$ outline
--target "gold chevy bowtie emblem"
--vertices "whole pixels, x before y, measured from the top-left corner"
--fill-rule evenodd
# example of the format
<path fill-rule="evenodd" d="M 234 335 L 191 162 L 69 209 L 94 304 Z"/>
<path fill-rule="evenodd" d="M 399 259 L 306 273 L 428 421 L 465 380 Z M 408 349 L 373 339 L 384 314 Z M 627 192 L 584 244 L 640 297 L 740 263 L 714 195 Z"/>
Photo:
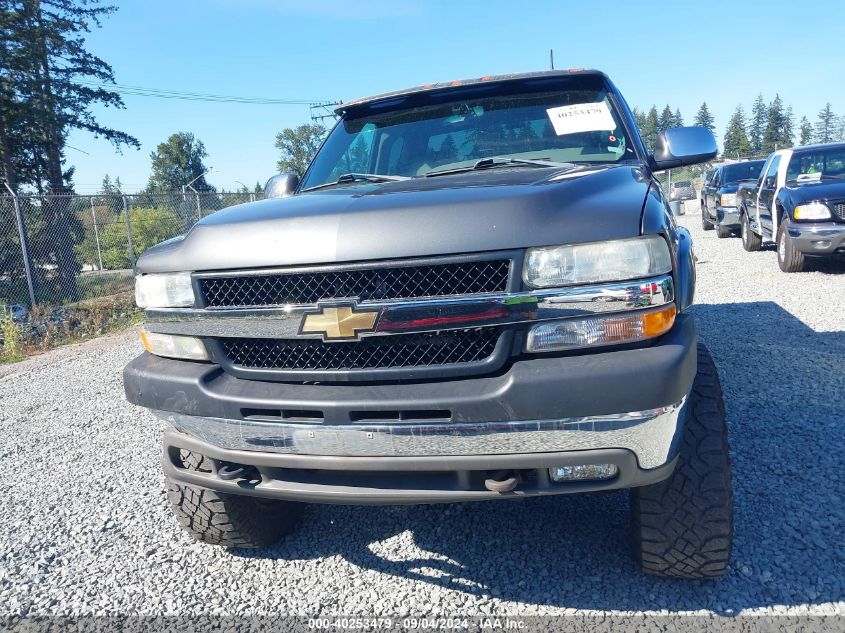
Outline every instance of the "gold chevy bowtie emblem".
<path fill-rule="evenodd" d="M 306 315 L 302 321 L 301 333 L 322 334 L 324 340 L 334 340 L 357 339 L 360 332 L 373 330 L 379 315 L 378 311 L 356 311 L 351 307 L 345 306 L 337 307 L 323 307 L 320 312 Z"/>

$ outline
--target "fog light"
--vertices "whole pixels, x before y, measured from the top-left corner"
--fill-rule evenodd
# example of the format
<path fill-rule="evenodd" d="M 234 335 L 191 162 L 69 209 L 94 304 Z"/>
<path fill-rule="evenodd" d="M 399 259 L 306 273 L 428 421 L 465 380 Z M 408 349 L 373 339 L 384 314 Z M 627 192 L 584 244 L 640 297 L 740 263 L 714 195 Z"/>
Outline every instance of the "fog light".
<path fill-rule="evenodd" d="M 549 474 L 551 479 L 556 482 L 582 481 L 591 480 L 604 480 L 614 478 L 618 473 L 618 467 L 614 464 L 589 464 L 585 465 L 566 466 L 549 468 Z"/>
<path fill-rule="evenodd" d="M 663 334 L 669 330 L 675 322 L 676 309 L 673 303 L 668 306 L 650 311 L 611 316 L 564 320 L 540 324 L 532 328 L 529 332 L 525 347 L 527 352 L 548 352 L 579 348 L 635 342 L 655 337 Z"/>
<path fill-rule="evenodd" d="M 814 248 L 821 249 L 825 249 L 830 247 L 831 242 L 827 240 L 819 240 L 817 241 L 812 241 L 812 245 Z"/>
<path fill-rule="evenodd" d="M 141 329 L 140 334 L 141 341 L 146 351 L 154 355 L 172 358 L 192 360 L 209 360 L 208 353 L 201 339 L 195 337 L 172 335 L 151 332 Z"/>

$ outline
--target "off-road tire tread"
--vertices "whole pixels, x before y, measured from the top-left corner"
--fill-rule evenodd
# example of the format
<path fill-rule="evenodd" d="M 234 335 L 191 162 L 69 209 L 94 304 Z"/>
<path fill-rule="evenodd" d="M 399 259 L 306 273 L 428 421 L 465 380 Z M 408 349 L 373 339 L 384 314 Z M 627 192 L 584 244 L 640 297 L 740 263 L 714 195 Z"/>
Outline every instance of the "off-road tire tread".
<path fill-rule="evenodd" d="M 630 515 L 632 551 L 644 571 L 652 575 L 677 578 L 702 579 L 721 577 L 727 570 L 731 553 L 733 514 L 728 439 L 724 405 L 718 374 L 709 352 L 703 344 L 699 344 L 697 373 L 687 407 L 686 425 L 675 471 L 668 479 L 653 485 L 632 489 Z"/>
<path fill-rule="evenodd" d="M 303 503 L 262 499 L 240 495 L 234 495 L 168 481 L 167 495 L 173 512 L 182 527 L 196 540 L 210 544 L 233 548 L 257 548 L 272 545 L 294 530 L 300 521 L 303 513 Z M 185 468 L 202 472 L 211 472 L 211 468 L 204 455 L 183 450 L 181 456 Z"/>
<path fill-rule="evenodd" d="M 716 226 L 716 234 L 718 238 L 723 239 L 731 237 L 733 235 L 733 231 L 729 228 L 721 226 Z"/>

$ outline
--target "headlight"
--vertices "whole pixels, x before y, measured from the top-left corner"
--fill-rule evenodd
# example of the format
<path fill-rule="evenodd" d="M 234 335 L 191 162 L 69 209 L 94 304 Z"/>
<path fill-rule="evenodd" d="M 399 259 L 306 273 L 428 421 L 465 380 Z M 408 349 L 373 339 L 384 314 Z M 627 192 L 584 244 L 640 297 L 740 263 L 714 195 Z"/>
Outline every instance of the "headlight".
<path fill-rule="evenodd" d="M 179 359 L 196 360 L 209 360 L 208 353 L 201 339 L 189 336 L 171 335 L 151 332 L 141 329 L 140 336 L 143 346 L 149 353 L 160 356 Z"/>
<path fill-rule="evenodd" d="M 136 276 L 135 283 L 135 301 L 139 308 L 146 308 L 187 307 L 194 305 L 194 296 L 190 273 L 149 274 Z"/>
<path fill-rule="evenodd" d="M 609 281 L 621 281 L 646 277 L 671 272 L 672 268 L 671 256 L 666 241 L 660 236 L 653 235 L 637 238 L 549 247 L 535 248 L 527 250 L 523 272 L 523 278 L 526 284 L 535 288 L 555 287 Z"/>
<path fill-rule="evenodd" d="M 720 200 L 720 206 L 725 207 L 736 207 L 736 193 L 727 193 L 721 195 Z"/>
<path fill-rule="evenodd" d="M 811 202 L 813 203 L 804 204 L 796 206 L 793 215 L 796 220 L 826 220 L 831 218 L 831 214 L 829 209 L 824 203 L 818 202 Z"/>

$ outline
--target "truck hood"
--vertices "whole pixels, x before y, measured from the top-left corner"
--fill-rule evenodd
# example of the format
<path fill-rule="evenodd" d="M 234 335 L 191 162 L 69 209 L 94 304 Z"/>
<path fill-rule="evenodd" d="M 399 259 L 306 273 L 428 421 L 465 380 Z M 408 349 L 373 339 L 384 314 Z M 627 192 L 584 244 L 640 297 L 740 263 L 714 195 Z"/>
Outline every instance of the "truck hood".
<path fill-rule="evenodd" d="M 387 183 L 355 183 L 231 207 L 204 218 L 181 240 L 166 242 L 147 251 L 137 262 L 138 272 L 200 271 L 345 262 L 467 253 L 632 237 L 640 234 L 641 215 L 650 180 L 639 166 L 621 165 L 569 169 L 503 168 Z"/>
<path fill-rule="evenodd" d="M 807 182 L 788 181 L 785 187 L 791 200 L 796 204 L 818 200 L 835 200 L 845 199 L 845 181 L 838 178 L 826 178 L 822 177 L 820 180 Z"/>

